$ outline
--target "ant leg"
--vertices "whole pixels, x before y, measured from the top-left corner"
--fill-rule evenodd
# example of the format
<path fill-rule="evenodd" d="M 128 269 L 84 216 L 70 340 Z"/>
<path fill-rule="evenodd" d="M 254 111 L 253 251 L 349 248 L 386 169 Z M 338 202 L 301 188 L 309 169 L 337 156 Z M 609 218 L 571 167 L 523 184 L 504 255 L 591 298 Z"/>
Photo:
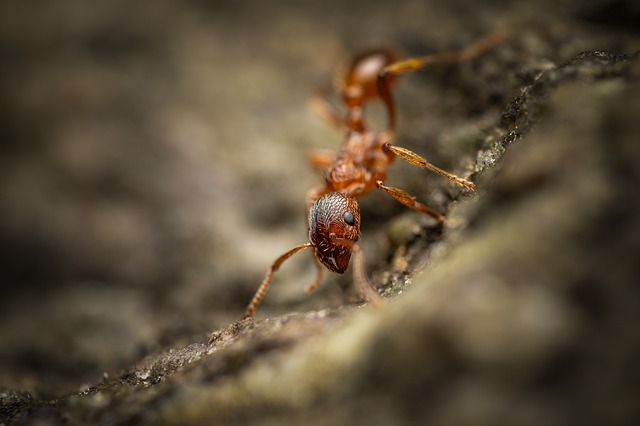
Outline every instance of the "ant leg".
<path fill-rule="evenodd" d="M 323 274 L 323 267 L 319 260 L 318 259 L 316 254 L 314 251 L 313 255 L 314 261 L 317 268 L 317 274 L 313 282 L 309 284 L 305 287 L 305 293 L 309 293 L 316 289 L 319 285 L 321 281 Z"/>
<path fill-rule="evenodd" d="M 334 160 L 336 153 L 330 150 L 313 150 L 308 156 L 308 160 L 313 168 L 319 171 L 324 172 Z"/>
<path fill-rule="evenodd" d="M 472 191 L 475 191 L 475 184 L 467 180 L 445 171 L 431 164 L 427 160 L 415 153 L 405 148 L 387 143 L 383 145 L 383 150 L 386 152 L 391 152 L 405 161 L 413 165 L 427 169 L 435 173 L 448 179 L 453 182 L 466 188 Z"/>
<path fill-rule="evenodd" d="M 375 307 L 380 309 L 384 304 L 384 299 L 378 293 L 366 276 L 364 264 L 364 253 L 358 244 L 353 241 L 335 237 L 331 237 L 332 242 L 336 243 L 339 242 L 350 249 L 354 253 L 353 276 L 353 281 L 356 289 L 360 296 Z"/>
<path fill-rule="evenodd" d="M 278 270 L 282 263 L 294 254 L 301 250 L 314 246 L 310 242 L 298 246 L 290 250 L 282 255 L 275 261 L 267 272 L 262 282 L 251 301 L 247 307 L 242 318 L 243 320 L 252 317 L 261 301 L 265 295 L 270 284 L 274 273 Z"/>
<path fill-rule="evenodd" d="M 409 58 L 395 62 L 384 67 L 381 73 L 383 77 L 387 74 L 398 75 L 414 71 L 432 64 L 441 63 L 451 63 L 468 61 L 481 55 L 490 49 L 502 43 L 506 40 L 506 34 L 500 32 L 496 32 L 482 38 L 462 49 L 455 51 L 441 53 L 437 53 L 416 57 Z"/>
<path fill-rule="evenodd" d="M 444 222 L 445 217 L 421 203 L 416 201 L 415 197 L 411 196 L 402 190 L 384 185 L 382 181 L 378 180 L 376 183 L 376 187 L 384 191 L 393 198 L 408 207 L 432 217 L 439 222 Z"/>
<path fill-rule="evenodd" d="M 437 53 L 421 56 L 409 58 L 392 63 L 384 67 L 379 73 L 377 79 L 378 92 L 387 109 L 388 117 L 388 128 L 392 131 L 395 127 L 395 109 L 389 86 L 394 77 L 405 73 L 412 72 L 430 65 L 440 63 L 451 63 L 467 61 L 479 56 L 488 50 L 502 43 L 506 40 L 506 34 L 498 32 L 489 35 L 460 50 L 442 53 Z"/>
<path fill-rule="evenodd" d="M 379 308 L 384 305 L 384 300 L 375 289 L 366 276 L 364 265 L 364 254 L 358 244 L 353 244 L 352 249 L 353 249 L 354 257 L 353 274 L 354 284 L 359 294 L 374 307 Z"/>
<path fill-rule="evenodd" d="M 324 121 L 336 129 L 341 131 L 345 130 L 345 126 L 341 116 L 334 106 L 327 101 L 322 91 L 315 93 L 309 101 L 309 105 L 311 110 Z"/>

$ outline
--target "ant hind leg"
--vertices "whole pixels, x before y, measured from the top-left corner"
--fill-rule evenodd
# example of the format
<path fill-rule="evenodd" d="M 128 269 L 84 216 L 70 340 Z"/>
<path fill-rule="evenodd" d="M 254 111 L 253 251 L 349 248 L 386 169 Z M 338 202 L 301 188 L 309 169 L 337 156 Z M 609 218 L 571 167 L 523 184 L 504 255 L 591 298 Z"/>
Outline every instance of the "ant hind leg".
<path fill-rule="evenodd" d="M 436 53 L 399 60 L 386 66 L 382 72 L 383 76 L 388 74 L 399 75 L 415 71 L 433 64 L 441 64 L 461 62 L 471 60 L 481 55 L 490 49 L 506 41 L 507 37 L 506 33 L 500 32 L 494 32 L 459 50 L 440 53 Z"/>

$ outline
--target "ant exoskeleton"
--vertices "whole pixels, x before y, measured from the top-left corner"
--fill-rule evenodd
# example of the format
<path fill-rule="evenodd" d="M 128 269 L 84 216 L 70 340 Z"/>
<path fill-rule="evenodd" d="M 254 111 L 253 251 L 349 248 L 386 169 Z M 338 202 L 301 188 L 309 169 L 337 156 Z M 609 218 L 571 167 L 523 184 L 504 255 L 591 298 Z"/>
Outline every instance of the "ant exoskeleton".
<path fill-rule="evenodd" d="M 325 184 L 307 192 L 307 208 L 309 241 L 293 248 L 276 259 L 269 269 L 244 314 L 243 319 L 251 317 L 267 291 L 273 276 L 285 260 L 303 249 L 312 248 L 317 269 L 317 275 L 313 282 L 304 288 L 307 293 L 315 289 L 320 283 L 324 266 L 334 273 L 343 274 L 346 270 L 353 252 L 354 255 L 354 283 L 362 297 L 374 304 L 381 305 L 382 299 L 369 282 L 364 271 L 364 256 L 357 242 L 360 235 L 360 215 L 359 206 L 355 198 L 375 188 L 382 190 L 401 203 L 422 213 L 429 215 L 439 222 L 444 222 L 444 217 L 418 201 L 402 190 L 384 185 L 388 166 L 397 156 L 413 165 L 427 169 L 471 191 L 476 189 L 472 182 L 445 171 L 431 164 L 424 158 L 407 149 L 392 144 L 395 127 L 395 108 L 391 90 L 396 76 L 417 70 L 431 64 L 458 62 L 473 59 L 504 40 L 504 35 L 492 34 L 459 51 L 439 53 L 399 60 L 390 51 L 378 50 L 356 57 L 339 83 L 339 90 L 347 112 L 344 118 L 320 95 L 313 98 L 312 107 L 316 113 L 328 123 L 344 133 L 345 139 L 339 152 L 334 155 L 315 153 L 310 158 L 312 166 L 322 171 L 325 179 Z M 378 133 L 367 129 L 363 119 L 365 102 L 381 99 L 385 107 L 388 121 L 386 130 Z"/>

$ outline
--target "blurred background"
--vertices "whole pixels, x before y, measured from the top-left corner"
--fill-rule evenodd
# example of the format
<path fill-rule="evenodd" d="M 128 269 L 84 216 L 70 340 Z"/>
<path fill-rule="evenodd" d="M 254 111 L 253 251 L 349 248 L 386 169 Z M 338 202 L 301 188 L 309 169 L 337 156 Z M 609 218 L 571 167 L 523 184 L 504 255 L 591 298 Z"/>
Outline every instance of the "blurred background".
<path fill-rule="evenodd" d="M 308 98 L 319 88 L 331 88 L 335 67 L 363 49 L 380 46 L 396 48 L 404 56 L 457 49 L 497 29 L 516 33 L 501 61 L 527 63 L 539 69 L 589 49 L 632 51 L 625 39 L 636 30 L 637 7 L 626 1 L 559 1 L 538 3 L 497 1 L 426 0 L 306 2 L 275 0 L 262 4 L 248 1 L 114 1 L 91 4 L 76 0 L 51 2 L 4 1 L 0 6 L 0 124 L 2 146 L 0 157 L 0 387 L 33 388 L 45 393 L 73 392 L 108 372 L 114 373 L 161 346 L 185 343 L 238 319 L 271 262 L 284 251 L 306 241 L 304 193 L 321 179 L 306 163 L 306 154 L 313 148 L 337 148 L 342 138 L 307 109 Z M 473 79 L 474 70 L 493 65 L 480 63 L 441 67 L 406 78 L 398 88 L 399 120 L 398 143 L 422 153 L 439 166 L 456 170 L 461 152 L 473 159 L 468 142 L 474 136 L 458 124 L 470 118 L 480 123 L 499 118 L 500 110 L 526 76 L 501 74 L 499 67 L 484 69 L 485 81 Z M 307 297 L 301 289 L 315 271 L 309 256 L 284 267 L 262 308 L 265 314 L 285 313 L 304 304 L 308 307 L 336 306 L 346 300 L 345 292 L 328 277 L 316 296 Z M 393 215 L 407 210 L 379 194 L 362 199 L 364 233 L 371 265 L 384 259 L 385 225 Z M 438 201 L 424 175 L 397 164 L 389 181 L 437 207 Z"/>

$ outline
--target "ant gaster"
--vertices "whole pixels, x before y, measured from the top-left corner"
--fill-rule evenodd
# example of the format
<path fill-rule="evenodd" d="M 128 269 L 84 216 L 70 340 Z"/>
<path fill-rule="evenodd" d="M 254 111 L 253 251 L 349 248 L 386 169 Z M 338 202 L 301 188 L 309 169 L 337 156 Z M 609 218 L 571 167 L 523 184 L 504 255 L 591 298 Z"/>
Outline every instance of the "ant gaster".
<path fill-rule="evenodd" d="M 459 62 L 474 58 L 503 41 L 504 35 L 492 34 L 459 51 L 421 56 L 398 61 L 392 51 L 376 50 L 360 56 L 355 59 L 339 82 L 339 90 L 347 112 L 343 119 L 321 95 L 312 98 L 312 107 L 318 115 L 346 135 L 343 144 L 338 154 L 314 153 L 310 158 L 312 166 L 322 171 L 325 179 L 325 184 L 307 192 L 307 206 L 309 241 L 290 250 L 279 257 L 270 267 L 244 314 L 243 319 L 253 315 L 271 283 L 273 275 L 288 258 L 305 248 L 312 248 L 317 268 L 316 279 L 304 289 L 309 293 L 319 285 L 322 275 L 322 265 L 335 273 L 341 274 L 346 271 L 352 254 L 354 255 L 353 280 L 361 296 L 374 305 L 382 305 L 382 298 L 370 284 L 364 271 L 364 256 L 357 242 L 360 235 L 360 215 L 359 206 L 355 198 L 375 188 L 380 189 L 402 204 L 428 215 L 440 222 L 445 221 L 443 216 L 419 202 L 402 190 L 384 185 L 387 167 L 396 156 L 413 165 L 430 170 L 471 191 L 476 188 L 473 183 L 430 164 L 426 159 L 409 150 L 392 144 L 395 127 L 395 105 L 390 92 L 397 76 L 417 70 L 431 64 Z M 388 120 L 387 129 L 381 132 L 368 131 L 363 119 L 365 103 L 378 99 L 383 102 Z"/>

